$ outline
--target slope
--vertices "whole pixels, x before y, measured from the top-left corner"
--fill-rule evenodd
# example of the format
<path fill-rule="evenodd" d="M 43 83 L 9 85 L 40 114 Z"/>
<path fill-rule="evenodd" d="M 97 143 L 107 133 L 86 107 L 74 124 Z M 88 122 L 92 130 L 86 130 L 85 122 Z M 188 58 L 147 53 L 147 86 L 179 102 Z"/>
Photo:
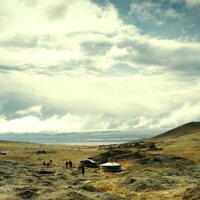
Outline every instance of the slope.
<path fill-rule="evenodd" d="M 200 122 L 191 122 L 186 124 L 185 124 L 173 129 L 163 133 L 154 137 L 155 139 L 170 138 L 178 138 L 180 137 L 189 135 L 194 134 L 200 133 Z"/>

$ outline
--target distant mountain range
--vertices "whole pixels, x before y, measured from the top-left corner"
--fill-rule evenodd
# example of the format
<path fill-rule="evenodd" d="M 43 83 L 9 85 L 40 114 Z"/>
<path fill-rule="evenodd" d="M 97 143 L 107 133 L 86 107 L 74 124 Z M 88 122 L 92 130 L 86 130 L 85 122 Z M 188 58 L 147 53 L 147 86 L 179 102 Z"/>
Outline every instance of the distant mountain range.
<path fill-rule="evenodd" d="M 74 143 L 79 142 L 77 143 L 94 142 L 100 142 L 104 143 L 108 142 L 112 143 L 119 142 L 127 142 L 136 140 L 140 140 L 150 138 L 155 134 L 151 133 L 147 133 L 145 135 L 142 131 L 132 132 L 110 131 L 98 131 L 96 132 L 74 133 L 4 133 L 0 134 L 0 140 L 11 141 L 29 142 L 46 144 L 51 143 Z M 180 137 L 195 134 L 199 134 L 200 137 L 200 122 L 191 122 L 186 124 L 185 124 L 178 127 L 170 130 L 154 137 L 152 138 L 159 139 L 180 138 Z"/>
<path fill-rule="evenodd" d="M 127 142 L 135 140 L 142 139 L 150 137 L 150 135 L 145 134 L 128 132 L 112 131 L 98 131 L 100 132 L 95 132 L 75 133 L 59 133 L 57 134 L 51 133 L 8 133 L 0 134 L 0 140 L 11 141 L 29 142 L 46 144 L 51 143 L 83 143 L 81 142 L 85 143 L 100 142 L 104 143 L 111 142 L 109 143 L 123 142 Z"/>

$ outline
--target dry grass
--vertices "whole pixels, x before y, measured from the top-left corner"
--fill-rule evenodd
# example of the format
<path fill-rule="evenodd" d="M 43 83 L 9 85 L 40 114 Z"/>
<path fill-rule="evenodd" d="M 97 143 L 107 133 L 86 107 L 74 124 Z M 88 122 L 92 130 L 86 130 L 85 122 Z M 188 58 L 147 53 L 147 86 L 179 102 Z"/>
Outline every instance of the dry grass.
<path fill-rule="evenodd" d="M 82 175 L 73 176 L 70 170 L 66 171 L 62 171 L 60 166 L 64 166 L 64 160 L 71 160 L 76 167 L 79 164 L 80 160 L 97 155 L 106 151 L 94 146 L 93 147 L 85 146 L 49 145 L 45 145 L 22 143 L 0 142 L 0 151 L 6 151 L 7 155 L 0 155 L 0 160 L 8 160 L 25 163 L 41 163 L 45 160 L 46 161 L 53 160 L 53 165 L 56 166 L 55 170 L 60 171 L 68 178 L 72 177 L 74 181 L 79 183 L 80 179 L 87 181 L 93 186 L 102 191 L 102 193 L 108 193 L 124 197 L 128 200 L 136 199 L 137 200 L 182 200 L 183 192 L 190 186 L 183 182 L 186 175 L 174 177 L 171 177 L 178 181 L 179 181 L 176 188 L 169 187 L 165 190 L 152 190 L 144 191 L 144 190 L 136 192 L 126 185 L 121 184 L 122 181 L 129 176 L 135 178 L 135 175 L 138 180 L 143 178 L 150 179 L 155 175 L 162 179 L 162 173 L 168 169 L 163 167 L 163 168 L 158 165 L 150 165 L 148 166 L 139 164 L 136 159 L 130 158 L 115 161 L 121 163 L 123 171 L 119 173 L 112 173 L 94 172 L 94 169 L 86 169 L 85 177 L 80 176 Z M 171 154 L 190 159 L 200 164 L 200 133 L 196 134 L 190 135 L 176 139 L 166 138 L 163 140 L 156 140 L 158 148 L 163 148 L 163 151 L 152 151 L 144 150 L 147 155 L 156 154 Z M 55 184 L 53 189 L 63 194 L 67 190 L 69 186 L 61 184 L 59 181 Z M 13 199 L 8 195 L 1 195 L 0 200 Z M 37 154 L 36 151 L 46 151 L 48 154 Z M 132 146 L 129 150 L 135 152 L 139 150 Z M 178 170 L 173 168 L 169 168 L 169 172 L 174 171 Z M 45 188 L 42 188 L 41 193 L 46 192 Z M 81 191 L 85 195 L 89 195 L 87 192 Z M 188 181 L 191 177 L 187 177 Z M 65 180 L 63 180 L 65 184 Z"/>
<path fill-rule="evenodd" d="M 46 160 L 46 161 L 53 160 L 54 164 L 59 164 L 64 163 L 65 160 L 72 160 L 73 163 L 78 164 L 79 164 L 80 160 L 85 159 L 88 157 L 94 156 L 103 151 L 101 151 L 94 147 L 91 149 L 90 147 L 78 146 L 71 146 L 49 145 L 30 144 L 24 143 L 9 143 L 3 142 L 0 147 L 1 147 L 0 151 L 6 151 L 6 156 L 0 155 L 0 160 L 11 160 L 25 162 L 41 163 Z M 45 151 L 48 153 L 46 154 L 39 154 L 35 153 L 38 151 Z"/>
<path fill-rule="evenodd" d="M 200 134 L 198 133 L 191 135 L 187 135 L 177 139 L 173 139 L 169 138 L 168 140 L 166 137 L 164 141 L 163 139 L 163 144 L 161 145 L 165 148 L 164 149 L 163 153 L 173 154 L 179 156 L 185 157 L 192 160 L 196 162 L 200 162 Z"/>
<path fill-rule="evenodd" d="M 113 175 L 109 176 L 105 176 L 104 180 L 106 179 L 106 181 L 101 181 L 102 180 L 94 182 L 93 181 L 92 185 L 97 188 L 104 192 L 108 192 L 109 193 L 118 195 L 123 197 L 130 198 L 131 196 L 135 196 L 135 194 L 126 188 L 121 186 L 119 183 L 120 179 L 113 178 Z"/>

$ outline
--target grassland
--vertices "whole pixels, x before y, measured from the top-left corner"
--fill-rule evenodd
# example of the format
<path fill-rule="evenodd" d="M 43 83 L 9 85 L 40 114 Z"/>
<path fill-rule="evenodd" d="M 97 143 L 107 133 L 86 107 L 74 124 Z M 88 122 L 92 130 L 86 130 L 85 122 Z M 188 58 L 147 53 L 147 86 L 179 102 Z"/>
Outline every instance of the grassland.
<path fill-rule="evenodd" d="M 0 200 L 18 200 L 23 199 L 52 200 L 63 200 L 67 199 L 76 200 L 96 199 L 103 200 L 146 200 L 164 200 L 168 199 L 173 200 L 200 200 L 200 133 L 198 130 L 190 134 L 184 134 L 178 137 L 173 137 L 169 136 L 141 141 L 137 141 L 123 144 L 95 146 L 57 145 L 43 145 L 27 143 L 0 141 L 0 151 L 5 152 L 7 155 L 0 155 Z M 117 173 L 107 173 L 97 169 L 91 168 L 87 168 L 84 177 L 78 169 L 80 160 L 85 159 L 91 157 L 99 163 L 110 161 L 119 162 L 122 166 L 122 171 Z M 73 168 L 66 168 L 64 162 L 70 159 L 73 163 Z M 43 161 L 47 162 L 50 160 L 54 161 L 52 165 L 43 165 Z"/>

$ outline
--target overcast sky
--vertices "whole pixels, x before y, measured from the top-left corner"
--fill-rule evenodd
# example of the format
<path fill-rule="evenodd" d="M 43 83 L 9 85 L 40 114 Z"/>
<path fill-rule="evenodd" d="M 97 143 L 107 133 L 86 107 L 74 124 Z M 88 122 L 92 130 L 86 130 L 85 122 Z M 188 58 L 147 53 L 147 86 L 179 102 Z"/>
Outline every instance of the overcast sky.
<path fill-rule="evenodd" d="M 200 0 L 72 0 L 0 0 L 0 129 L 0 133 L 12 132 L 17 133 L 34 133 L 45 132 L 52 133 L 96 131 L 108 130 L 131 131 L 135 133 L 142 130 L 147 133 L 157 133 L 161 130 L 167 130 L 187 122 L 200 120 L 200 28 L 199 24 L 200 18 Z"/>

